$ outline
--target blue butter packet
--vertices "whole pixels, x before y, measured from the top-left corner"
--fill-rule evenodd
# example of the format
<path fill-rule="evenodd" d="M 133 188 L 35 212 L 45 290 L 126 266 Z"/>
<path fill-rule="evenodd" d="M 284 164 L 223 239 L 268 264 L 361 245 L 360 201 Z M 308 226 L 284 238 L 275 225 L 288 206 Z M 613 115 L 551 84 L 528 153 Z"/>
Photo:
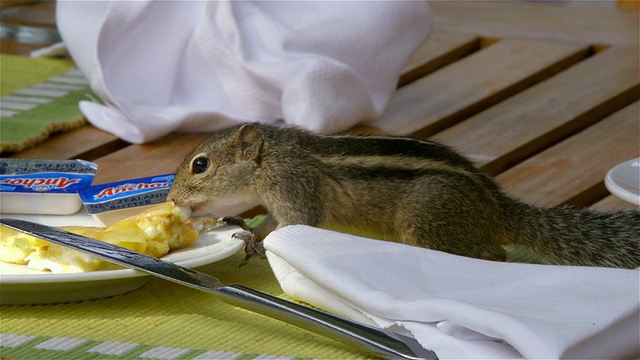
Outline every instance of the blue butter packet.
<path fill-rule="evenodd" d="M 166 202 L 168 193 L 174 180 L 174 174 L 164 174 L 162 175 L 132 179 L 96 185 L 80 190 L 79 194 L 88 213 L 94 216 L 99 221 L 106 225 L 123 218 L 141 211 L 143 207 L 150 206 Z M 125 210 L 133 210 L 128 212 Z"/>
<path fill-rule="evenodd" d="M 93 163 L 79 159 L 75 160 L 53 160 L 31 159 L 14 159 L 4 158 L 0 160 L 0 191 L 7 192 L 40 193 L 46 192 L 55 193 L 74 193 L 83 188 L 89 187 L 94 179 L 97 169 L 97 165 Z"/>
<path fill-rule="evenodd" d="M 77 193 L 82 189 L 90 186 L 97 170 L 97 165 L 93 163 L 79 159 L 75 160 L 21 159 L 1 158 L 0 163 L 0 210 L 4 213 L 29 214 L 44 214 L 67 215 L 75 213 L 82 207 L 82 203 Z"/>

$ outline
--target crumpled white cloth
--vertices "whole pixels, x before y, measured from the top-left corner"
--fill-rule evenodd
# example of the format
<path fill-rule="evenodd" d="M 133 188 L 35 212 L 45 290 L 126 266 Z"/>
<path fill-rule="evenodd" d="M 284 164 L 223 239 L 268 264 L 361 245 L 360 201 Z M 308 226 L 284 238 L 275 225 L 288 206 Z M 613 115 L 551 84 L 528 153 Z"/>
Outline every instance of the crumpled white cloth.
<path fill-rule="evenodd" d="M 292 297 L 355 320 L 376 324 L 381 327 L 399 327 L 408 330 L 426 348 L 435 351 L 441 359 L 517 358 L 548 359 L 570 358 L 593 359 L 638 358 L 639 352 L 640 313 L 639 306 L 640 271 L 636 270 L 504 263 L 477 260 L 395 243 L 373 240 L 305 226 L 296 225 L 283 228 L 271 233 L 264 241 L 269 262 L 285 293 Z"/>
<path fill-rule="evenodd" d="M 341 131 L 357 123 L 375 118 L 381 114 L 395 90 L 402 69 L 408 59 L 427 37 L 433 26 L 427 1 L 81 1 L 60 1 L 57 6 L 57 25 L 72 57 L 106 106 L 89 101 L 80 102 L 80 109 L 95 126 L 134 143 L 151 141 L 173 131 L 199 132 L 210 131 L 238 122 L 256 121 L 275 122 L 280 121 L 324 133 Z"/>

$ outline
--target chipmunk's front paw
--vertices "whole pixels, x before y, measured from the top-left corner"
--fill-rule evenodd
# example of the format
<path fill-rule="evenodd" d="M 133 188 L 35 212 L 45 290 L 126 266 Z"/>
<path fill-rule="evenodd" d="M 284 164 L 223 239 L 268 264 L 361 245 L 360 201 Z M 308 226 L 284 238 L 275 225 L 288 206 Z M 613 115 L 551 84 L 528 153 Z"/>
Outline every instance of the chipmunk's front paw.
<path fill-rule="evenodd" d="M 258 240 L 256 236 L 253 232 L 247 230 L 235 233 L 231 236 L 235 239 L 241 240 L 245 242 L 245 258 L 241 262 L 239 266 L 241 267 L 247 264 L 250 259 L 256 256 L 263 258 L 267 257 L 266 256 L 265 250 L 262 242 Z"/>

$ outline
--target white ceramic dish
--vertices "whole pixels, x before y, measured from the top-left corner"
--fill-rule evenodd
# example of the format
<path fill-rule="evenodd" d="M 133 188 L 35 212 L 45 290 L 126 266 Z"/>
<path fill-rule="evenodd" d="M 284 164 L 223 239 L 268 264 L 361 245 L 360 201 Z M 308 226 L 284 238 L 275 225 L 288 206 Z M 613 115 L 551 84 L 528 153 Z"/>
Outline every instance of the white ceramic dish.
<path fill-rule="evenodd" d="M 637 206 L 640 206 L 640 158 L 636 158 L 622 163 L 611 169 L 607 174 L 605 178 L 605 184 L 607 188 L 611 193 L 620 198 Z"/>
<path fill-rule="evenodd" d="M 121 294 L 135 290 L 145 285 L 148 280 L 148 275 L 129 269 L 73 273 L 55 274 L 28 269 L 26 265 L 17 265 L 0 262 L 0 304 L 4 305 L 13 304 L 36 304 L 70 302 L 102 298 Z M 162 259 L 190 268 L 206 265 L 226 258 L 243 248 L 244 243 L 230 236 L 240 228 L 232 227 L 224 227 L 201 235 L 198 240 L 188 247 L 171 253 Z M 0 217 L 10 217 L 34 221 L 54 226 L 74 225 L 91 226 L 97 226 L 92 217 L 82 210 L 78 213 L 70 216 L 1 214 Z"/>

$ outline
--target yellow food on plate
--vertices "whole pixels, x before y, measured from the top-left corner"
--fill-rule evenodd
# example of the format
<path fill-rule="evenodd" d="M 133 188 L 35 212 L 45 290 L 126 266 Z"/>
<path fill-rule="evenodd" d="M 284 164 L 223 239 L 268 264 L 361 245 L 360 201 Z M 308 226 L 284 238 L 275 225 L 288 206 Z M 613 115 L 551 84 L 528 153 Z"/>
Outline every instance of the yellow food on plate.
<path fill-rule="evenodd" d="M 194 242 L 200 234 L 192 222 L 186 220 L 184 213 L 171 202 L 166 202 L 135 215 L 116 222 L 105 228 L 94 227 L 69 226 L 60 228 L 67 231 L 126 248 L 155 257 L 161 257 L 166 255 L 172 250 L 182 248 Z M 121 268 L 119 266 L 83 253 L 38 239 L 29 235 L 0 227 L 0 261 L 26 265 L 32 269 L 57 273 L 81 272 Z"/>

